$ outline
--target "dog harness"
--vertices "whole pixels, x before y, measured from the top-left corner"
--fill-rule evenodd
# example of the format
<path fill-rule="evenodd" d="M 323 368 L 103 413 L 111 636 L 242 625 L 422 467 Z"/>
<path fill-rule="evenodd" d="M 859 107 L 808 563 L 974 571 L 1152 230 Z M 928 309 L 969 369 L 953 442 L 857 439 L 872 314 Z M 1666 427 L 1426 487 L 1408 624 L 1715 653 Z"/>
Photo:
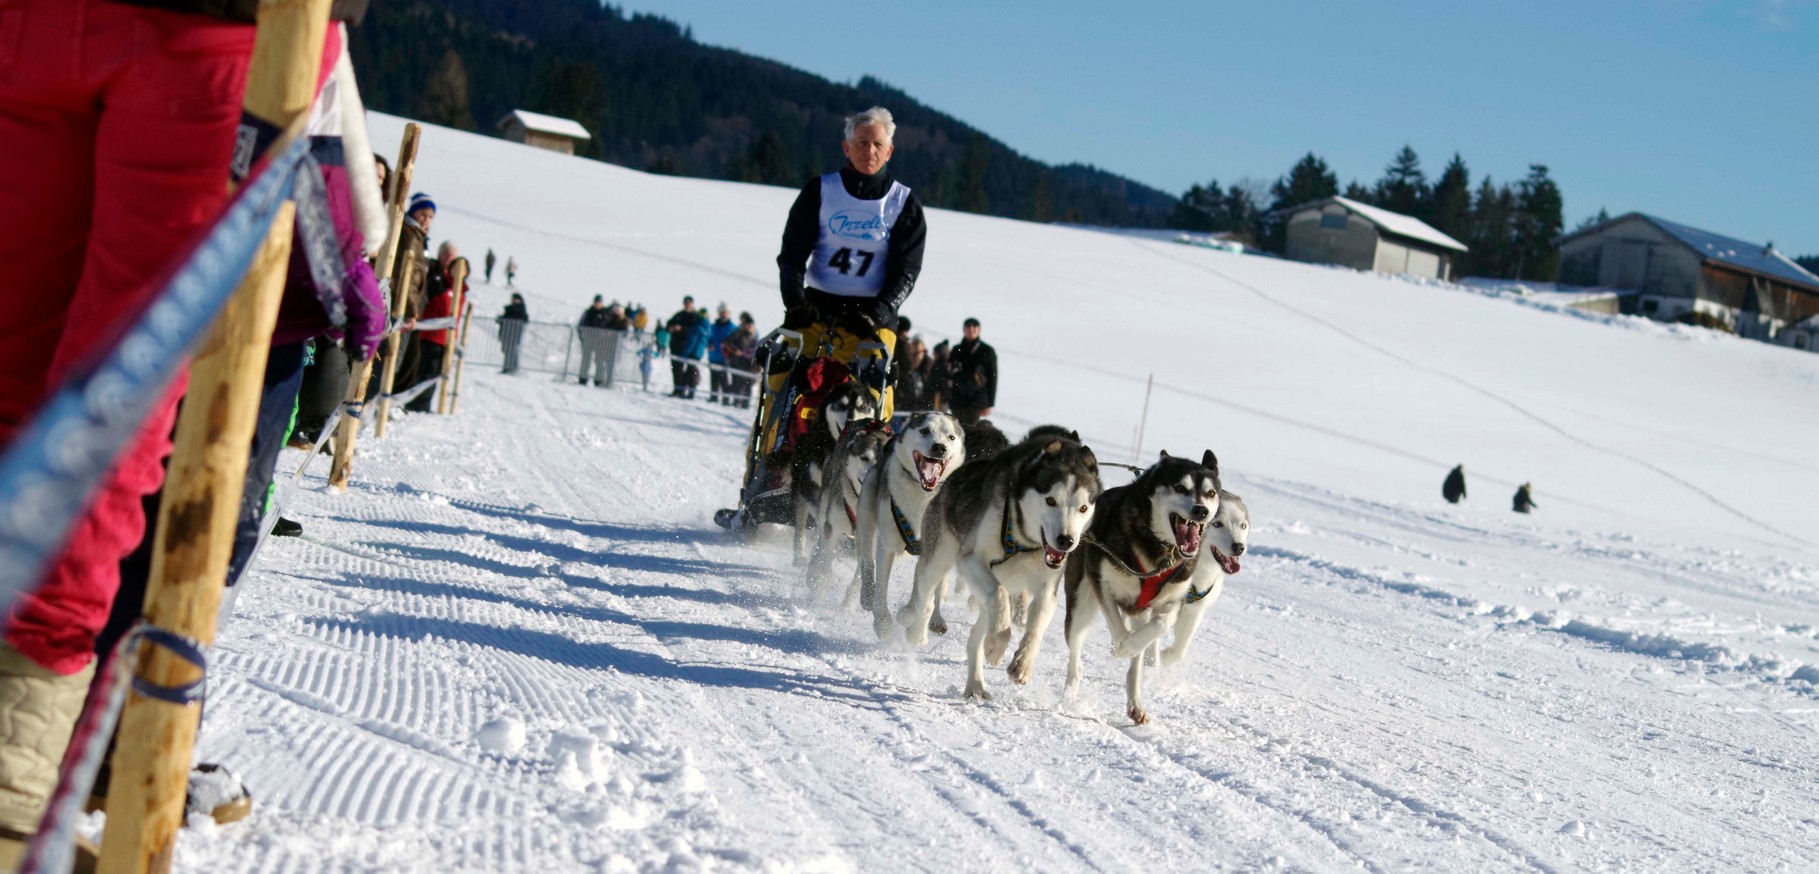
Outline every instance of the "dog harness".
<path fill-rule="evenodd" d="M 853 525 L 856 530 L 857 526 L 856 514 L 850 502 L 843 499 L 843 506 L 849 519 L 849 523 Z"/>
<path fill-rule="evenodd" d="M 1148 609 L 1165 585 L 1170 583 L 1187 564 L 1175 547 L 1169 546 L 1166 554 L 1171 559 L 1152 572 L 1144 572 L 1123 561 L 1101 542 L 1089 534 L 1083 540 L 1097 548 L 1114 564 L 1127 574 L 1137 578 L 1140 583 L 1139 595 L 1133 605 L 1134 610 Z M 1188 604 L 1205 597 L 1205 593 L 1189 597 Z"/>
<path fill-rule="evenodd" d="M 1211 587 L 1204 592 L 1193 589 L 1190 584 L 1189 594 L 1184 599 L 1184 604 L 1191 604 L 1195 603 L 1211 594 L 1213 590 Z"/>
<path fill-rule="evenodd" d="M 1002 557 L 989 563 L 993 568 L 1010 560 L 1020 553 L 1040 551 L 1041 547 L 1037 546 L 1025 546 L 1018 542 L 1013 531 L 1012 518 L 1013 505 L 1007 493 L 1001 531 L 1001 542 L 1004 553 Z"/>
<path fill-rule="evenodd" d="M 922 543 L 914 531 L 906 515 L 900 508 L 893 497 L 891 501 L 891 511 L 899 533 L 904 543 L 905 550 L 912 556 L 920 556 L 922 552 Z"/>

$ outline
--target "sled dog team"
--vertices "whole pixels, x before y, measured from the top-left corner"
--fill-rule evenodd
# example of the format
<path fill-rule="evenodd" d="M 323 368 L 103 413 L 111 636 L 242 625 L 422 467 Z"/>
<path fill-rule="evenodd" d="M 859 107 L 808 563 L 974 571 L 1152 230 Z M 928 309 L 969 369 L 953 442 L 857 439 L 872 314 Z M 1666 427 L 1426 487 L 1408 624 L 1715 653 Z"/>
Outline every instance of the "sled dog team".
<path fill-rule="evenodd" d="M 930 632 L 946 633 L 940 606 L 952 570 L 981 612 L 968 637 L 966 698 L 988 699 L 984 667 L 1001 663 L 1014 636 L 1013 619 L 1021 617 L 1023 632 L 1006 670 L 1014 683 L 1027 684 L 1049 623 L 1061 597 L 1069 656 L 1066 689 L 1071 698 L 1079 687 L 1084 642 L 1097 617 L 1104 616 L 1118 658 L 1127 659 L 1127 714 L 1138 725 L 1149 721 L 1140 688 L 1145 663 L 1173 664 L 1183 658 L 1204 613 L 1217 600 L 1227 576 L 1238 573 L 1248 537 L 1248 513 L 1241 498 L 1221 489 L 1217 459 L 1209 449 L 1198 461 L 1165 453 L 1129 485 L 1103 489 L 1098 461 L 1076 432 L 1057 426 L 1040 426 L 1015 445 L 987 421 L 965 430 L 951 414 L 913 412 L 894 433 L 876 418 L 876 408 L 864 391 L 830 398 L 820 417 L 827 430 L 815 451 L 797 453 L 791 474 L 797 500 L 796 561 L 805 564 L 809 597 L 818 597 L 832 577 L 834 555 L 850 545 L 858 565 L 845 599 L 870 611 L 879 639 L 888 640 L 900 625 L 909 644 L 924 645 Z M 889 588 L 893 566 L 905 556 L 916 560 L 913 589 L 894 615 Z"/>

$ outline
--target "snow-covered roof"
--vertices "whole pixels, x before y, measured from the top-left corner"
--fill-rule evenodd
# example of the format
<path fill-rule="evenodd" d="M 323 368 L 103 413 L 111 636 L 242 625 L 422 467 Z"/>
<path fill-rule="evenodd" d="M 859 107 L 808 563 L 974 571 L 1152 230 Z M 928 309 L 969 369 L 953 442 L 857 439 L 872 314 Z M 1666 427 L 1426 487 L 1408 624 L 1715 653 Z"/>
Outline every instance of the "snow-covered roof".
<path fill-rule="evenodd" d="M 1468 247 L 1424 222 L 1416 218 L 1359 202 L 1342 196 L 1332 196 L 1287 209 L 1281 212 L 1292 214 L 1336 203 L 1390 234 L 1461 252 L 1468 251 Z"/>
<path fill-rule="evenodd" d="M 1695 228 L 1642 213 L 1628 213 L 1610 221 L 1566 236 L 1562 240 L 1598 231 L 1611 224 L 1631 218 L 1640 218 L 1652 224 L 1690 248 L 1702 258 L 1749 272 L 1800 285 L 1809 289 L 1819 289 L 1819 278 L 1770 247 Z"/>
<path fill-rule="evenodd" d="M 500 119 L 498 126 L 502 126 L 514 118 L 526 128 L 538 132 L 574 138 L 580 140 L 588 140 L 592 137 L 581 124 L 573 120 L 522 110 L 514 110 Z"/>

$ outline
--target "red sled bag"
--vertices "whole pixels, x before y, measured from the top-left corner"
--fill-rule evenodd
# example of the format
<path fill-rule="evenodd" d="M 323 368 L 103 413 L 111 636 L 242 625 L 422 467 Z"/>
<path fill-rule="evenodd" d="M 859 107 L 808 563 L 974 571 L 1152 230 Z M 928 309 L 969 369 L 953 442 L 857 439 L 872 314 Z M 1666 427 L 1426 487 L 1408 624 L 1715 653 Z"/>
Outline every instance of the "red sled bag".
<path fill-rule="evenodd" d="M 792 448 L 818 424 L 821 410 L 830 395 L 853 378 L 849 368 L 839 361 L 829 358 L 818 358 L 811 361 L 802 373 L 793 410 L 785 434 L 784 451 Z"/>

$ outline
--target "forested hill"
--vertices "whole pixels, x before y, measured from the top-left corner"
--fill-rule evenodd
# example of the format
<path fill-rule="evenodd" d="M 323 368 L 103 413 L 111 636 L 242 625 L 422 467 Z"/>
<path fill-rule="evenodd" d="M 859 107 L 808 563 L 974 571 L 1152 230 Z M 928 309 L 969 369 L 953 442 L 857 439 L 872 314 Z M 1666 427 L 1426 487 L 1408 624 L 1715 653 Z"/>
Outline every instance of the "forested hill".
<path fill-rule="evenodd" d="M 1177 204 L 1174 196 L 1087 165 L 1050 166 L 1020 155 L 1001 142 L 868 76 L 854 85 L 836 83 L 773 61 L 697 43 L 689 29 L 654 15 L 630 15 L 595 0 L 391 0 L 373 5 L 363 24 L 351 30 L 351 49 L 367 104 L 374 109 L 491 134 L 498 119 L 514 108 L 578 119 L 595 137 L 583 154 L 635 168 L 682 175 L 792 185 L 837 166 L 842 116 L 875 103 L 890 108 L 899 124 L 893 171 L 930 205 L 1018 218 L 1130 226 L 1160 226 Z"/>

